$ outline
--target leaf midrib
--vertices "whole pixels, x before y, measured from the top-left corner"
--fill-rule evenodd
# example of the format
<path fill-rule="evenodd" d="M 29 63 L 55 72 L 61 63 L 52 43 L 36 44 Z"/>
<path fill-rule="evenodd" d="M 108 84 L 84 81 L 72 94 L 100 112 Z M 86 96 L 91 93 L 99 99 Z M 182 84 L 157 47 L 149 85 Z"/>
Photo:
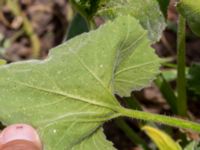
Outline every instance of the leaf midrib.
<path fill-rule="evenodd" d="M 97 101 L 93 101 L 93 100 L 81 97 L 78 97 L 72 94 L 68 93 L 61 92 L 59 91 L 55 91 L 48 89 L 40 87 L 38 87 L 24 83 L 25 82 L 15 81 L 11 81 L 14 82 L 17 84 L 23 85 L 23 86 L 37 90 L 52 94 L 58 95 L 64 97 L 65 97 L 76 100 L 87 103 L 91 104 L 91 105 L 103 107 L 114 111 L 116 112 L 118 110 L 117 107 L 118 106 L 108 105 L 105 103 L 98 103 Z"/>

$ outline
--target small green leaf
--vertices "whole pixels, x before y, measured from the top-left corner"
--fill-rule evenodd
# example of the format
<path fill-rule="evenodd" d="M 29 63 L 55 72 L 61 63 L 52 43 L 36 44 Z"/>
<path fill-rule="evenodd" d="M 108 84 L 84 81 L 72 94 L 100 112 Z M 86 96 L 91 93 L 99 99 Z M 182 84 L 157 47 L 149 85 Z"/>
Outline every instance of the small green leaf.
<path fill-rule="evenodd" d="M 150 39 L 154 42 L 159 40 L 162 34 L 162 33 L 166 26 L 165 19 L 158 2 L 157 0 L 142 0 L 144 1 L 138 0 L 71 0 L 72 3 L 81 14 L 86 18 L 90 20 L 92 17 L 96 16 L 100 16 L 106 19 L 107 20 L 111 20 L 117 17 L 122 15 L 127 16 L 125 15 L 130 15 L 138 19 L 143 27 L 148 30 L 148 34 Z"/>
<path fill-rule="evenodd" d="M 199 20 L 200 16 L 200 0 L 181 0 L 178 4 L 177 6 L 178 10 L 187 20 L 190 27 L 193 32 L 199 36 L 200 36 L 200 18 Z"/>
<path fill-rule="evenodd" d="M 148 34 L 150 39 L 155 42 L 159 40 L 165 27 L 166 27 L 165 20 L 164 16 L 160 8 L 159 4 L 157 0 L 110 0 L 104 0 L 99 7 L 97 14 L 107 19 L 112 19 L 116 17 L 116 16 L 125 15 L 130 15 L 138 19 L 143 27 L 148 30 Z"/>
<path fill-rule="evenodd" d="M 51 50 L 50 54 L 46 60 L 33 60 L 25 62 L 20 62 L 0 67 L 0 119 L 4 124 L 23 123 L 27 123 L 32 125 L 37 129 L 44 144 L 44 150 L 63 150 L 80 149 L 82 145 L 84 150 L 104 149 L 113 150 L 112 146 L 105 139 L 101 130 L 99 131 L 103 123 L 111 119 L 122 115 L 121 111 L 123 109 L 115 98 L 115 93 L 122 95 L 130 95 L 131 89 L 138 89 L 147 85 L 158 72 L 159 64 L 160 59 L 156 55 L 150 46 L 150 42 L 147 37 L 147 33 L 133 17 L 128 16 L 126 17 L 118 17 L 115 21 L 106 23 L 97 30 L 82 34 Z M 102 144 L 94 145 L 102 141 Z"/>
<path fill-rule="evenodd" d="M 77 13 L 74 17 L 71 23 L 70 24 L 69 29 L 68 27 L 68 31 L 64 40 L 65 41 L 70 39 L 76 36 L 85 32 L 88 32 L 89 30 L 88 25 L 86 21 L 81 15 Z"/>
<path fill-rule="evenodd" d="M 199 81 L 200 73 L 200 64 L 194 64 L 189 68 L 188 83 L 188 88 L 194 91 L 195 93 L 200 95 L 200 79 Z"/>
<path fill-rule="evenodd" d="M 173 69 L 169 69 L 167 70 L 163 70 L 162 73 L 163 77 L 164 75 L 165 80 L 169 82 L 175 80 L 177 77 L 177 70 Z"/>
<path fill-rule="evenodd" d="M 159 149 L 160 150 L 182 150 L 182 149 L 178 143 L 174 141 L 171 137 L 164 132 L 158 129 L 148 126 L 145 126 L 142 128 L 155 143 Z"/>

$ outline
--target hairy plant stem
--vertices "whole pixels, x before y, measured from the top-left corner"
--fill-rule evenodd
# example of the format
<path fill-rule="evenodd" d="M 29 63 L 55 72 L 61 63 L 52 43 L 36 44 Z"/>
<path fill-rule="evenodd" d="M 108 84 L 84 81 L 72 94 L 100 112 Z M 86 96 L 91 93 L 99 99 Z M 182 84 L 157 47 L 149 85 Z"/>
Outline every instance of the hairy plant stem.
<path fill-rule="evenodd" d="M 145 149 L 145 150 L 149 150 L 149 149 L 146 143 L 134 130 L 134 129 L 131 128 L 126 122 L 123 118 L 118 118 L 114 120 L 116 125 L 120 128 L 129 139 L 135 144 L 139 145 Z M 134 96 L 133 94 L 131 97 L 124 97 L 123 99 L 129 107 L 129 108 L 133 109 L 142 110 L 141 106 L 137 100 Z M 139 123 L 141 122 L 138 122 L 139 128 L 143 126 L 145 124 Z"/>
<path fill-rule="evenodd" d="M 186 22 L 184 17 L 180 15 L 179 16 L 178 30 L 177 37 L 178 38 L 177 45 L 177 61 L 178 66 L 177 71 L 178 71 L 177 80 L 177 94 L 178 92 L 177 99 L 177 104 L 176 102 L 177 108 L 177 114 L 182 116 L 186 116 L 187 114 L 187 103 L 186 88 L 186 84 L 185 65 L 185 30 Z"/>
<path fill-rule="evenodd" d="M 140 111 L 123 108 L 120 108 L 118 111 L 120 112 L 122 116 L 137 119 L 148 121 L 160 123 L 171 126 L 175 127 L 184 128 L 182 129 L 187 129 L 195 131 L 200 132 L 200 124 L 185 120 L 172 117 L 156 114 L 151 113 L 147 112 Z"/>

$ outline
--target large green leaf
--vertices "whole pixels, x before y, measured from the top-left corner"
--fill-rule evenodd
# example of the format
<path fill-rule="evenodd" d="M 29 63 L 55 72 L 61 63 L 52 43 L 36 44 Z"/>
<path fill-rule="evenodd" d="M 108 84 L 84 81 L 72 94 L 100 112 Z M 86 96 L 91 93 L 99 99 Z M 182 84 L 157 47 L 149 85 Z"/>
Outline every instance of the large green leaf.
<path fill-rule="evenodd" d="M 103 0 L 103 1 L 99 7 L 97 14 L 104 17 L 105 18 L 112 19 L 116 17 L 116 16 L 125 15 L 130 15 L 138 19 L 144 28 L 148 30 L 149 37 L 152 41 L 156 41 L 160 39 L 162 33 L 166 25 L 165 24 L 165 20 L 164 15 L 163 15 L 158 2 L 157 0 Z"/>
<path fill-rule="evenodd" d="M 104 122 L 121 115 L 119 112 L 122 108 L 115 98 L 114 94 L 117 93 L 122 96 L 130 94 L 131 89 L 138 89 L 146 86 L 158 71 L 159 61 L 158 57 L 154 54 L 154 50 L 150 47 L 150 43 L 147 37 L 146 32 L 133 17 L 120 17 L 113 22 L 109 22 L 98 29 L 98 30 L 83 34 L 72 39 L 65 43 L 51 50 L 49 57 L 45 60 L 35 60 L 24 62 L 15 63 L 10 65 L 5 65 L 0 68 L 0 120 L 7 124 L 17 123 L 21 122 L 30 124 L 37 128 L 43 141 L 45 150 L 60 150 L 79 149 L 86 146 L 88 150 L 96 149 L 94 143 L 104 142 L 98 145 L 99 149 L 105 149 L 105 145 L 110 145 L 103 139 L 102 132 L 98 130 Z M 106 149 L 113 149 L 111 146 Z M 99 141 L 94 139 L 102 139 Z"/>
<path fill-rule="evenodd" d="M 188 21 L 188 23 L 194 33 L 196 33 L 199 37 L 200 35 L 200 18 L 199 20 L 200 16 L 200 0 L 182 0 L 178 3 L 177 7 L 179 11 Z"/>

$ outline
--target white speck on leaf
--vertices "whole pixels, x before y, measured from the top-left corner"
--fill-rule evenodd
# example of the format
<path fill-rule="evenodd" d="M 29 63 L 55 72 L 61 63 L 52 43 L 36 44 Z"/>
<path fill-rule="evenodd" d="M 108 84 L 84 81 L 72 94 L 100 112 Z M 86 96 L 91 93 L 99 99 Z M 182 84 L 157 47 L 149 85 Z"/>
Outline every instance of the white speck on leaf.
<path fill-rule="evenodd" d="M 56 133 L 58 131 L 55 129 L 54 128 L 53 133 Z"/>

